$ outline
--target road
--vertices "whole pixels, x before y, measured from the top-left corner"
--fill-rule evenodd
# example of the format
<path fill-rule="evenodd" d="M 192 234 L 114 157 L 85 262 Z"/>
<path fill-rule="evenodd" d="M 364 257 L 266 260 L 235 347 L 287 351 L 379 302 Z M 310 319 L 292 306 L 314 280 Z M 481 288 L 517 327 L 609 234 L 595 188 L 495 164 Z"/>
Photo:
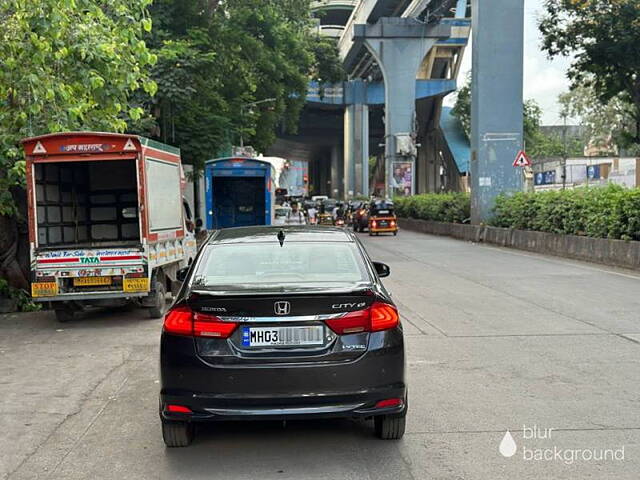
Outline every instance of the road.
<path fill-rule="evenodd" d="M 399 305 L 406 333 L 410 395 L 410 411 L 405 439 L 397 442 L 376 441 L 366 423 L 346 421 L 235 423 L 206 426 L 190 449 L 164 449 L 157 414 L 158 368 L 158 338 L 161 322 L 147 319 L 143 311 L 100 312 L 70 324 L 57 324 L 52 314 L 45 312 L 0 317 L 0 479 L 48 479 L 420 479 L 638 479 L 640 459 L 640 276 L 618 270 L 402 231 L 397 238 L 361 236 L 372 258 L 389 263 L 393 274 L 385 282 Z M 518 448 L 510 459 L 499 454 L 499 444 L 509 429 Z"/>

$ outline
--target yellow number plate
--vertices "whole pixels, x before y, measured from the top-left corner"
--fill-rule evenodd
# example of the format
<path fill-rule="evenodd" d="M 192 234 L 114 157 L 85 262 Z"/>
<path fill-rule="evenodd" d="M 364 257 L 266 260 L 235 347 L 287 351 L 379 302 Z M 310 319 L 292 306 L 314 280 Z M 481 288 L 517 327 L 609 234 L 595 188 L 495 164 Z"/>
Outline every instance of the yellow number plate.
<path fill-rule="evenodd" d="M 123 292 L 149 292 L 149 278 L 125 278 L 123 281 Z"/>
<path fill-rule="evenodd" d="M 37 297 L 56 296 L 58 293 L 58 287 L 56 282 L 35 282 L 31 284 L 32 297 Z"/>
<path fill-rule="evenodd" d="M 112 281 L 111 277 L 101 276 L 103 277 L 84 277 L 74 278 L 73 282 L 74 286 L 98 286 L 111 285 Z"/>

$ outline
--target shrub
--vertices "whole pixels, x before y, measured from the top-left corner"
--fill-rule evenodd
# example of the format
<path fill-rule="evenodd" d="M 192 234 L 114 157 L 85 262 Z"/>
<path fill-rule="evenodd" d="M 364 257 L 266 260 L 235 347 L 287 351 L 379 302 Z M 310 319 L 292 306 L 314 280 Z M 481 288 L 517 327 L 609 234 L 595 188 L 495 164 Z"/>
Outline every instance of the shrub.
<path fill-rule="evenodd" d="M 398 216 L 402 217 L 444 222 L 461 223 L 467 221 L 470 216 L 470 196 L 465 193 L 448 193 L 434 194 L 424 194 L 407 197 L 398 197 L 394 199 L 394 202 Z"/>
<path fill-rule="evenodd" d="M 497 198 L 492 225 L 502 227 L 564 234 L 583 235 L 593 237 L 632 240 L 640 240 L 640 189 L 627 189 L 614 185 L 601 188 L 582 188 L 569 190 L 532 193 L 518 193 L 511 195 L 502 195 Z"/>

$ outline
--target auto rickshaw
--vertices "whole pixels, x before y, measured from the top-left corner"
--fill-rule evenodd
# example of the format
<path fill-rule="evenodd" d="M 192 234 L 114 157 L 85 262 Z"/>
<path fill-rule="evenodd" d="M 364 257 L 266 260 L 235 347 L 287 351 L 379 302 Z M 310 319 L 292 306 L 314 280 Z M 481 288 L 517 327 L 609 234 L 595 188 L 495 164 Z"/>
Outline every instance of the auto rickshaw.
<path fill-rule="evenodd" d="M 392 201 L 377 200 L 372 202 L 371 202 L 369 210 L 368 227 L 370 236 L 382 233 L 393 233 L 394 237 L 398 232 L 397 218 L 394 211 L 394 207 Z"/>
<path fill-rule="evenodd" d="M 333 206 L 335 201 L 331 199 L 325 199 L 319 203 L 319 212 L 317 216 L 318 218 L 317 225 L 334 225 L 332 213 Z"/>
<path fill-rule="evenodd" d="M 334 224 L 332 215 L 331 214 L 326 212 L 323 212 L 318 214 L 318 219 L 317 224 L 320 225 L 332 225 Z"/>

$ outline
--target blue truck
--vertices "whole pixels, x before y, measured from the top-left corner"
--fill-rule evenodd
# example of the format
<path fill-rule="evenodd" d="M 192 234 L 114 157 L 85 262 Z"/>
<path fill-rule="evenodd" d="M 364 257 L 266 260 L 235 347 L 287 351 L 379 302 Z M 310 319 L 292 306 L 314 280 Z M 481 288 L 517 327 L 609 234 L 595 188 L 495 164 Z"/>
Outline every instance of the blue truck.
<path fill-rule="evenodd" d="M 271 225 L 273 216 L 275 186 L 273 181 L 274 169 L 272 165 L 265 161 L 253 158 L 237 157 L 229 157 L 210 160 L 205 163 L 205 190 L 206 224 L 207 229 L 212 230 L 223 228 L 259 225 Z"/>

